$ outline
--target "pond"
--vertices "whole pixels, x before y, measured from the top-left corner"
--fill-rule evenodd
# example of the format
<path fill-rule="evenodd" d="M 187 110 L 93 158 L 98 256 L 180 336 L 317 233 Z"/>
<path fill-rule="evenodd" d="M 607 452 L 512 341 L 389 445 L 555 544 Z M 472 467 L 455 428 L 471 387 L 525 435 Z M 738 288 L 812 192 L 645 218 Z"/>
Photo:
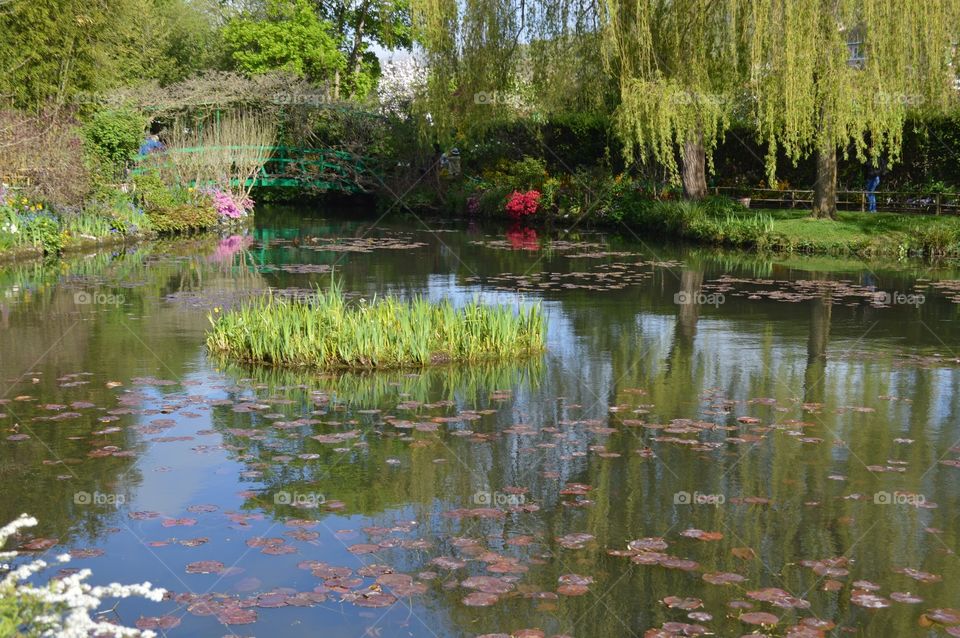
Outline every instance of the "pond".
<path fill-rule="evenodd" d="M 115 611 L 126 624 L 157 616 L 167 636 L 373 637 L 513 635 L 595 637 L 694 635 L 703 627 L 721 637 L 760 632 L 797 635 L 945 635 L 930 610 L 960 605 L 960 518 L 960 374 L 960 267 L 760 256 L 672 245 L 634 236 L 366 218 L 325 210 L 264 207 L 249 234 L 165 242 L 0 269 L 0 415 L 3 481 L 0 509 L 4 522 L 25 511 L 40 519 L 35 547 L 74 553 L 70 567 L 90 567 L 93 582 L 152 582 L 173 592 L 164 603 L 123 600 Z M 334 271 L 355 298 L 391 295 L 542 305 L 548 321 L 548 350 L 535 360 L 469 367 L 438 366 L 421 373 L 336 374 L 241 367 L 210 358 L 202 345 L 209 315 L 267 291 L 305 296 Z"/>

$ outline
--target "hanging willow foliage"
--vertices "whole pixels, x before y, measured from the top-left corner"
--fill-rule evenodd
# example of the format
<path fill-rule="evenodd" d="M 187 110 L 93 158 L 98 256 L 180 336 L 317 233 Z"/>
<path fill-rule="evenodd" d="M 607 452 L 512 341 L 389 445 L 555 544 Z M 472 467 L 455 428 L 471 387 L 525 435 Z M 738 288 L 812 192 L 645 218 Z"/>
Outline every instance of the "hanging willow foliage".
<path fill-rule="evenodd" d="M 597 54 L 599 47 L 597 0 L 410 0 L 415 37 L 422 50 L 428 71 L 427 91 L 417 100 L 421 114 L 430 114 L 431 134 L 447 139 L 455 132 L 477 132 L 505 118 L 519 116 L 535 118 L 562 111 L 592 112 L 608 110 L 606 80 Z"/>
<path fill-rule="evenodd" d="M 710 163 L 711 153 L 729 125 L 734 99 L 740 85 L 740 0 L 603 0 L 603 51 L 608 71 L 619 79 L 621 103 L 615 114 L 617 130 L 624 143 L 626 157 L 647 160 L 649 155 L 664 166 L 675 181 L 679 179 L 676 157 L 678 146 L 682 160 L 701 161 L 685 157 L 690 149 L 699 149 Z"/>
<path fill-rule="evenodd" d="M 903 126 L 908 110 L 939 112 L 956 100 L 956 68 L 952 67 L 960 25 L 960 1 L 950 0 L 750 0 L 748 16 L 750 83 L 755 100 L 758 133 L 768 144 L 767 170 L 773 180 L 778 150 L 795 162 L 814 151 L 833 155 L 839 147 L 846 157 L 851 146 L 858 160 L 877 162 L 883 154 L 896 161 L 901 150 Z"/>

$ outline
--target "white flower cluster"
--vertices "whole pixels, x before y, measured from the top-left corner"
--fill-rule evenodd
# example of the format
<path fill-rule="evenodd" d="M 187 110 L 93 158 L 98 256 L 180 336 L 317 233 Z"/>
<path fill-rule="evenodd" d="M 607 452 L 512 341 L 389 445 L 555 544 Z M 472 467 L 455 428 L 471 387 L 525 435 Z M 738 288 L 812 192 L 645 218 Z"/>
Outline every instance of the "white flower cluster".
<path fill-rule="evenodd" d="M 425 88 L 427 75 L 425 66 L 412 56 L 405 56 L 387 60 L 382 64 L 381 73 L 378 84 L 378 96 L 383 112 L 398 116 L 408 115 L 410 105 L 416 95 Z"/>
<path fill-rule="evenodd" d="M 29 619 L 29 635 L 69 638 L 88 638 L 92 636 L 134 637 L 151 638 L 156 634 L 93 619 L 90 614 L 99 608 L 103 598 L 123 598 L 138 596 L 157 602 L 163 598 L 165 590 L 153 587 L 149 582 L 131 585 L 112 584 L 105 586 L 92 586 L 84 581 L 92 574 L 87 568 L 61 578 L 54 578 L 43 586 L 24 582 L 47 567 L 47 562 L 38 559 L 13 568 L 7 561 L 18 556 L 16 551 L 0 552 L 0 573 L 5 573 L 0 583 L 0 598 L 15 598 L 19 607 L 42 606 L 43 612 Z M 23 528 L 37 525 L 37 519 L 24 515 L 0 529 L 0 548 L 8 538 Z M 59 564 L 70 560 L 69 553 L 57 556 Z"/>

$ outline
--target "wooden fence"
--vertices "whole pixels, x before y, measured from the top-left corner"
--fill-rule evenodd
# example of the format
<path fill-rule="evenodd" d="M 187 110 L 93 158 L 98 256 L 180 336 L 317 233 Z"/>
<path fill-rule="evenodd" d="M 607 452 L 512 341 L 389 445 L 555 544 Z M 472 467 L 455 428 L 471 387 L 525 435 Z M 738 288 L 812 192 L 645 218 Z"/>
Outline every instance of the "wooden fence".
<path fill-rule="evenodd" d="M 955 215 L 960 214 L 960 193 L 934 193 L 919 191 L 876 191 L 874 195 L 876 199 L 878 211 L 889 212 L 939 215 L 944 214 Z M 714 187 L 709 190 L 715 194 L 749 201 L 749 206 L 761 208 L 812 208 L 814 190 L 790 189 L 786 190 L 730 187 Z M 865 191 L 837 191 L 837 206 L 839 210 L 867 212 L 869 193 Z"/>

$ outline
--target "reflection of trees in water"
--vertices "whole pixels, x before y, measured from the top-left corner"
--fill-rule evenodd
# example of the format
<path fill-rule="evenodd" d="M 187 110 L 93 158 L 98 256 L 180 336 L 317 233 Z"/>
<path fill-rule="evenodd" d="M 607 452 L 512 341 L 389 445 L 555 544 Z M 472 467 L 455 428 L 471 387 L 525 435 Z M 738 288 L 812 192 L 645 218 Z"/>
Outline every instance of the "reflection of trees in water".
<path fill-rule="evenodd" d="M 19 423 L 19 431 L 32 437 L 15 443 L 0 437 L 0 477 L 4 485 L 4 498 L 0 500 L 0 520 L 5 522 L 26 511 L 39 519 L 38 535 L 58 537 L 64 547 L 72 537 L 96 540 L 116 521 L 119 509 L 112 504 L 119 493 L 129 504 L 142 478 L 135 456 L 90 458 L 89 452 L 111 445 L 140 454 L 145 448 L 144 438 L 132 426 L 149 421 L 122 413 L 117 421 L 101 422 L 106 410 L 117 408 L 119 397 L 130 398 L 130 379 L 160 371 L 175 380 L 195 362 L 199 338 L 184 338 L 188 334 L 202 335 L 206 318 L 162 301 L 165 295 L 184 286 L 251 285 L 250 278 L 239 279 L 219 264 L 208 264 L 202 255 L 216 246 L 218 240 L 212 236 L 184 242 L 151 242 L 132 249 L 97 253 L 92 257 L 67 257 L 61 262 L 33 262 L 0 269 L 0 289 L 11 292 L 5 329 L 0 330 L 0 350 L 5 383 L 11 383 L 21 375 L 19 384 L 5 388 L 8 398 L 26 394 L 36 399 L 0 405 L 0 412 L 11 415 L 2 421 L 7 429 Z M 100 294 L 102 299 L 123 297 L 122 303 L 77 303 L 76 293 Z M 75 502 L 76 493 L 105 495 L 103 504 Z M 76 411 L 80 417 L 49 421 L 38 419 Z M 107 381 L 121 381 L 122 389 L 106 388 Z M 43 409 L 48 403 L 66 406 L 61 410 Z M 72 407 L 76 401 L 91 403 L 93 407 Z M 121 430 L 98 435 L 92 433 L 115 427 Z M 138 411 L 141 403 L 136 402 L 128 407 Z"/>

